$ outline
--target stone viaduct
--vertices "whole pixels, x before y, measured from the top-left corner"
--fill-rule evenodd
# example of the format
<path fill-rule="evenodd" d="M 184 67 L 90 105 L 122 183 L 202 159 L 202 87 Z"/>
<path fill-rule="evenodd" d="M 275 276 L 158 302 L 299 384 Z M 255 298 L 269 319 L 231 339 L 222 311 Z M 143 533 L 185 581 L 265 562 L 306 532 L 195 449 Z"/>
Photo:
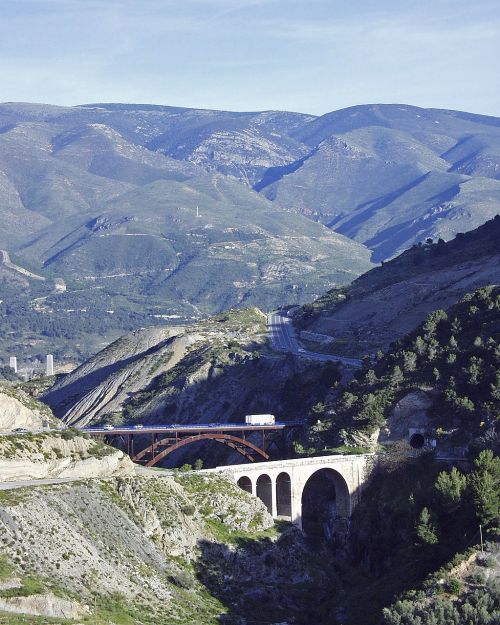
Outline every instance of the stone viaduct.
<path fill-rule="evenodd" d="M 360 499 L 362 492 L 368 481 L 375 458 L 373 454 L 361 455 L 334 455 L 226 466 L 208 470 L 206 472 L 222 472 L 247 492 L 261 499 L 273 517 L 289 520 L 301 528 L 308 524 L 321 523 L 321 515 L 327 515 L 331 518 L 347 519 Z"/>

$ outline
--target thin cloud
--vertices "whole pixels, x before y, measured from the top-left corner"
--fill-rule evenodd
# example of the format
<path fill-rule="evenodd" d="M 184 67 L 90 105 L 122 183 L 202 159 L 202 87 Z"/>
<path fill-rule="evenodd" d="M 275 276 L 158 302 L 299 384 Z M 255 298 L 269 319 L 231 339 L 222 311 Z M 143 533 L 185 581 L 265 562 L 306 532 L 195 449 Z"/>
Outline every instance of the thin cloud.
<path fill-rule="evenodd" d="M 0 0 L 0 99 L 43 101 L 64 104 L 102 100 L 150 102 L 186 106 L 243 110 L 278 108 L 320 113 L 352 104 L 379 101 L 397 101 L 426 106 L 455 108 L 500 115 L 500 17 L 493 0 L 479 0 L 472 4 L 463 0 L 422 0 L 402 3 L 398 0 L 362 1 L 336 0 L 194 0 Z M 467 89 L 462 77 L 467 76 Z"/>

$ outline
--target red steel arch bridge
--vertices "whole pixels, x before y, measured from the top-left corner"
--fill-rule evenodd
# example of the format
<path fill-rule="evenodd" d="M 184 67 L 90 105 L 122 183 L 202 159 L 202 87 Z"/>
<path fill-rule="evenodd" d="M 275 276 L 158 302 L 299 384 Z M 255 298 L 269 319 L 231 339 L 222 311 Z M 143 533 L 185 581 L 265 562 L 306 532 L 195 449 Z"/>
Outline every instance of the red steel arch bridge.
<path fill-rule="evenodd" d="M 254 425 L 243 423 L 187 424 L 88 427 L 80 429 L 93 437 L 105 439 L 108 443 L 126 450 L 134 462 L 153 467 L 169 454 L 186 445 L 206 440 L 211 440 L 224 445 L 238 452 L 249 462 L 269 460 L 272 447 L 276 448 L 280 455 L 285 454 L 287 429 L 303 427 L 303 422 L 278 422 L 271 424 Z M 146 443 L 149 436 L 150 444 Z"/>

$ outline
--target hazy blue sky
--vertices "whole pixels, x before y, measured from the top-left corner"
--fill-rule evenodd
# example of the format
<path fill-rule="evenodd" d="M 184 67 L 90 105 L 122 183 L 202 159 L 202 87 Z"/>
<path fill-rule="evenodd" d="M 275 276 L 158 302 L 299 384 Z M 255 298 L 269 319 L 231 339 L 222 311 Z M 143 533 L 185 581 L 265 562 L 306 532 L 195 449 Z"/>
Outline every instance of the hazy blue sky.
<path fill-rule="evenodd" d="M 460 109 L 500 116 L 500 21 L 499 0 L 282 0 L 0 0 L 0 101 L 30 101 L 66 104 L 97 102 L 142 102 L 233 110 L 288 109 L 318 114 L 355 104 L 374 102 L 400 102 L 424 106 Z"/>

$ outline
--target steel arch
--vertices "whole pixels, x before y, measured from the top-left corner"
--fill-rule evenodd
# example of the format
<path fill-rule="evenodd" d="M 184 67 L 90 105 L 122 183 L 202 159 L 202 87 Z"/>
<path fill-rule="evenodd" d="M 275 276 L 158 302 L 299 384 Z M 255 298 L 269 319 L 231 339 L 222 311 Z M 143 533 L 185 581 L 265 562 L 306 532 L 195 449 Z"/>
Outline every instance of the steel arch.
<path fill-rule="evenodd" d="M 251 452 L 252 451 L 265 460 L 269 460 L 269 455 L 260 448 L 249 441 L 242 438 L 227 434 L 221 433 L 207 433 L 188 436 L 172 444 L 170 439 L 162 439 L 147 447 L 132 458 L 134 462 L 139 462 L 150 453 L 153 453 L 153 458 L 146 462 L 145 466 L 150 467 L 154 466 L 166 456 L 182 446 L 195 442 L 206 440 L 212 440 L 231 447 L 251 462 L 255 462 L 256 458 Z M 154 454 L 154 450 L 161 446 L 166 446 L 166 448 L 157 454 Z"/>

